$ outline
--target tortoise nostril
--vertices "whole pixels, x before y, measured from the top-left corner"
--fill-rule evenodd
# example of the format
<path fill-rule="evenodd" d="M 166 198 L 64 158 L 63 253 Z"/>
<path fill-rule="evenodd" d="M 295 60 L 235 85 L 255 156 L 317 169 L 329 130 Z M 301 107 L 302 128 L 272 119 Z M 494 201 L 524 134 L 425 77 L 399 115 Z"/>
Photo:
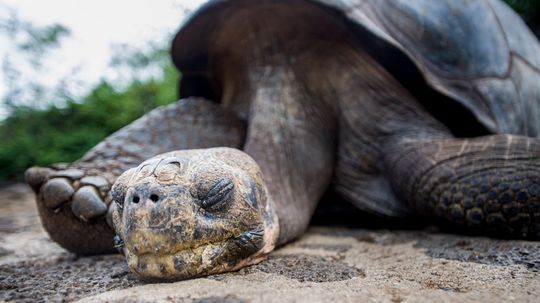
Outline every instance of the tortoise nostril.
<path fill-rule="evenodd" d="M 138 203 L 140 201 L 140 197 L 136 195 L 134 197 L 133 195 L 132 202 L 134 203 Z"/>
<path fill-rule="evenodd" d="M 150 200 L 154 202 L 155 203 L 159 201 L 159 196 L 156 194 L 151 194 L 150 196 Z"/>

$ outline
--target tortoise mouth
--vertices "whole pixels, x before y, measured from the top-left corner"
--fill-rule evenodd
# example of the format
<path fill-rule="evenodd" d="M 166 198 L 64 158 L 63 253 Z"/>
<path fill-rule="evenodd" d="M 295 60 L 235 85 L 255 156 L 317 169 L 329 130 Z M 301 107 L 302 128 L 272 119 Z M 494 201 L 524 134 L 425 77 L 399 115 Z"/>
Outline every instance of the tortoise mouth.
<path fill-rule="evenodd" d="M 136 253 L 125 248 L 125 252 L 128 264 L 131 270 L 146 279 L 169 280 L 178 280 L 214 274 L 233 270 L 260 261 L 264 255 L 265 241 L 265 233 L 263 229 L 257 229 L 243 233 L 238 236 L 228 238 L 210 243 L 185 243 L 167 251 L 161 251 Z"/>

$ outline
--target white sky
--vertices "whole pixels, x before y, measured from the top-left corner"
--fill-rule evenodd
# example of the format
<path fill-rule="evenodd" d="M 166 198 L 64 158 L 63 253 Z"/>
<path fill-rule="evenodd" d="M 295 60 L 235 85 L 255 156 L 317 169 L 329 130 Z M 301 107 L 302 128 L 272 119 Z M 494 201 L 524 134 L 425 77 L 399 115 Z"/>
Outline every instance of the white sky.
<path fill-rule="evenodd" d="M 186 10 L 193 11 L 205 0 L 92 0 L 0 0 L 0 10 L 5 10 L 6 6 L 14 9 L 22 20 L 31 22 L 39 26 L 59 23 L 64 25 L 70 29 L 71 33 L 67 39 L 63 39 L 61 48 L 53 51 L 45 62 L 48 73 L 40 82 L 54 88 L 59 80 L 78 68 L 77 75 L 82 82 L 80 94 L 103 77 L 107 78 L 110 72 L 107 68 L 111 55 L 111 45 L 124 43 L 139 47 L 150 41 L 162 42 L 166 35 L 173 32 L 180 26 L 186 15 Z M 10 51 L 9 44 L 0 40 L 0 61 Z M 0 81 L 0 97 L 5 93 L 4 84 Z M 0 108 L 0 118 L 4 115 Z M 0 70 L 0 80 L 2 75 Z"/>

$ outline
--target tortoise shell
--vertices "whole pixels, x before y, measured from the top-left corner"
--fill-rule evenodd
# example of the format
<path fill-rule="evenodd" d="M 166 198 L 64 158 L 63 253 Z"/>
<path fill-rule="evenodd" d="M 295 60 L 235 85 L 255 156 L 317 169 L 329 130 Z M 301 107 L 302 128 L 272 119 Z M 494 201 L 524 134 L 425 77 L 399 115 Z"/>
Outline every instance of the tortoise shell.
<path fill-rule="evenodd" d="M 491 133 L 519 134 L 536 137 L 540 135 L 540 57 L 540 43 L 517 14 L 500 0 L 329 0 L 297 0 L 303 4 L 321 6 L 347 25 L 353 32 L 367 32 L 371 35 L 361 37 L 366 44 L 381 48 L 396 51 L 412 62 L 425 82 L 434 90 L 463 106 Z M 213 35 L 220 30 L 220 23 L 227 21 L 227 14 L 240 7 L 246 9 L 268 1 L 223 0 L 210 1 L 196 12 L 182 27 L 174 39 L 172 47 L 172 56 L 175 64 L 186 77 L 182 89 L 183 96 L 192 95 L 193 86 L 203 86 L 211 76 L 209 52 Z M 449 117 L 459 124 L 462 116 Z M 406 76 L 408 71 L 402 71 Z"/>

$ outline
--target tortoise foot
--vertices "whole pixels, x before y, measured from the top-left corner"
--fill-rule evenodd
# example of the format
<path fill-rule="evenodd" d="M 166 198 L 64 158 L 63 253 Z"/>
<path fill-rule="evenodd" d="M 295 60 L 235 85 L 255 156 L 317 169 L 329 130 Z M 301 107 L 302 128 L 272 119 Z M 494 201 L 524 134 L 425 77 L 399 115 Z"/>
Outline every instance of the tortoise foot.
<path fill-rule="evenodd" d="M 538 169 L 538 162 L 540 158 L 540 139 L 511 135 L 496 135 L 471 139 L 451 139 L 436 141 L 419 141 L 416 147 L 408 147 L 409 142 L 400 146 L 410 148 L 406 156 L 395 162 L 394 184 L 397 189 L 400 185 L 402 197 L 409 197 L 410 203 L 418 212 L 434 218 L 439 223 L 474 232 L 479 232 L 505 238 L 540 239 L 540 175 Z"/>
<path fill-rule="evenodd" d="M 69 165 L 64 164 L 54 165 L 49 168 L 39 167 L 33 167 L 27 170 L 25 177 L 28 184 L 35 191 L 37 205 L 43 226 L 53 240 L 66 249 L 72 252 L 84 254 L 114 253 L 113 242 L 114 233 L 112 227 L 111 213 L 109 209 L 112 199 L 109 193 L 110 187 L 117 177 L 110 173 L 90 168 L 92 164 L 78 163 Z"/>

